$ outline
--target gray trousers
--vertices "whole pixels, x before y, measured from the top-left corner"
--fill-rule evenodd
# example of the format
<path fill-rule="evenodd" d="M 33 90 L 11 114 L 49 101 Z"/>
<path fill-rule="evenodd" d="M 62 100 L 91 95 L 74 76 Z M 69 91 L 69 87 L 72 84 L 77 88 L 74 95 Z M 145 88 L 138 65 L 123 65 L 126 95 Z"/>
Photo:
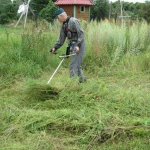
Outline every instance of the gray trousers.
<path fill-rule="evenodd" d="M 81 65 L 82 63 L 83 58 L 85 51 L 86 46 L 85 48 L 85 42 L 83 41 L 82 40 L 79 52 L 77 55 L 72 56 L 70 64 L 70 77 L 78 76 L 79 77 L 79 81 L 85 80 L 86 77 L 84 76 Z M 75 49 L 75 45 L 73 44 L 71 47 L 72 53 L 74 53 Z"/>

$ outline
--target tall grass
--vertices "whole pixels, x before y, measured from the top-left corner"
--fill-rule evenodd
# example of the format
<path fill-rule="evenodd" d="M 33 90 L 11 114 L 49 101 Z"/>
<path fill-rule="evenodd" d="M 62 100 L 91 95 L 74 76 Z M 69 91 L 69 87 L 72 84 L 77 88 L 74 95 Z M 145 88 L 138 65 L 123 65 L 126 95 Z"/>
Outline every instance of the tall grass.
<path fill-rule="evenodd" d="M 5 29 L 6 32 L 2 33 L 0 37 L 0 52 L 1 50 L 0 58 L 1 62 L 0 69 L 0 76 L 5 78 L 12 79 L 18 77 L 27 77 L 25 76 L 33 77 L 37 77 L 45 70 L 51 70 L 52 67 L 57 65 L 57 62 L 58 58 L 51 55 L 50 55 L 49 51 L 50 49 L 53 45 L 53 40 L 52 35 L 49 31 L 49 33 L 44 33 L 41 29 L 40 31 L 36 29 L 28 28 L 27 29 L 23 31 L 19 31 L 16 33 L 10 32 Z"/>
<path fill-rule="evenodd" d="M 101 67 L 104 66 L 109 66 L 111 67 L 115 65 L 122 60 L 123 57 L 128 63 L 128 57 L 131 55 L 138 55 L 144 52 L 146 53 L 145 58 L 147 58 L 147 54 L 149 54 L 149 52 L 148 48 L 150 44 L 150 29 L 149 25 L 145 22 L 139 22 L 135 23 L 131 26 L 129 26 L 124 23 L 120 26 L 117 26 L 116 24 L 105 21 L 100 23 L 95 21 L 91 21 L 87 26 L 86 31 L 85 29 L 87 41 L 87 51 L 88 49 L 86 61 L 89 64 L 97 65 Z M 134 61 L 129 63 L 131 63 L 138 64 L 139 63 L 133 60 Z M 132 69 L 129 66 L 128 67 L 128 69 Z M 127 58 L 125 58 L 126 56 L 127 54 Z M 146 61 L 144 58 L 143 61 L 145 60 Z"/>
<path fill-rule="evenodd" d="M 82 22 L 81 24 L 84 29 L 87 48 L 85 59 L 83 66 L 85 70 L 86 69 L 93 71 L 94 69 L 107 67 L 111 69 L 111 68 L 120 63 L 128 70 L 132 70 L 134 65 L 134 71 L 139 70 L 143 71 L 145 70 L 149 70 L 149 64 L 148 57 L 149 59 L 150 35 L 150 29 L 149 25 L 145 22 L 140 22 L 138 21 L 131 26 L 126 25 L 125 23 L 120 26 L 113 23 L 109 23 L 106 19 L 106 21 L 100 22 L 92 21 L 89 23 Z M 14 76 L 18 75 L 21 76 L 31 76 L 35 77 L 39 75 L 42 71 L 46 70 L 50 66 L 55 66 L 59 63 L 57 57 L 54 58 L 52 55 L 49 55 L 49 49 L 53 46 L 59 35 L 60 25 L 57 21 L 53 24 L 49 25 L 50 26 L 45 28 L 43 27 L 35 30 L 32 26 L 26 29 L 25 31 L 11 33 L 5 29 L 3 34 L 0 36 L 1 52 L 1 64 L 0 68 L 1 72 L 1 76 L 5 76 L 9 75 Z M 63 52 L 59 51 L 59 53 L 64 53 L 66 44 L 62 49 Z M 138 61 L 137 60 L 139 56 L 141 66 Z"/>

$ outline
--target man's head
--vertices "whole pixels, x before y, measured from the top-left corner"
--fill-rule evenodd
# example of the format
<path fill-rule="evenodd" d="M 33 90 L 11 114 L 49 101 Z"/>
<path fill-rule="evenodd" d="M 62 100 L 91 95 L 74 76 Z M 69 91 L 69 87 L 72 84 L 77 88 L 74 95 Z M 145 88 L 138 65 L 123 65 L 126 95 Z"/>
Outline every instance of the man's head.
<path fill-rule="evenodd" d="M 66 21 L 68 16 L 67 15 L 65 11 L 61 8 L 59 8 L 56 12 L 57 17 L 60 22 L 65 22 Z"/>

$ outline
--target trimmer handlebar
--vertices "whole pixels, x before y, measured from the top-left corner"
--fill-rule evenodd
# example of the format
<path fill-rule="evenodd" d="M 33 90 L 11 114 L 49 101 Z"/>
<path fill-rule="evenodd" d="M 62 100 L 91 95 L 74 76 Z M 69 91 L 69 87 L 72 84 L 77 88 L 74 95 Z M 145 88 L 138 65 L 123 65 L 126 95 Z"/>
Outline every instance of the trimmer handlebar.
<path fill-rule="evenodd" d="M 62 56 L 59 56 L 59 58 L 67 58 L 71 56 L 78 55 L 75 53 L 73 54 L 67 55 L 63 54 Z"/>

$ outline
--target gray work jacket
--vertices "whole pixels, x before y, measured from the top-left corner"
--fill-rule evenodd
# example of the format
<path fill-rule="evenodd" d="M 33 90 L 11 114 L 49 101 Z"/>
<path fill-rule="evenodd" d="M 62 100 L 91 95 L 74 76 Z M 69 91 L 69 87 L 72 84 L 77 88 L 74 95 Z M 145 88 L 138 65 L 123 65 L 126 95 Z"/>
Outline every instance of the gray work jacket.
<path fill-rule="evenodd" d="M 76 32 L 77 36 L 77 39 L 75 45 L 80 47 L 81 42 L 84 40 L 84 33 L 80 25 L 80 24 L 79 20 L 73 17 L 71 17 L 68 22 L 68 28 L 70 32 Z M 56 50 L 60 48 L 64 43 L 64 42 L 67 37 L 67 36 L 64 25 L 66 22 L 64 22 L 61 28 L 59 39 L 57 41 L 54 47 Z M 69 41 L 68 45 L 69 44 L 71 43 L 73 39 L 68 38 L 68 43 Z"/>

